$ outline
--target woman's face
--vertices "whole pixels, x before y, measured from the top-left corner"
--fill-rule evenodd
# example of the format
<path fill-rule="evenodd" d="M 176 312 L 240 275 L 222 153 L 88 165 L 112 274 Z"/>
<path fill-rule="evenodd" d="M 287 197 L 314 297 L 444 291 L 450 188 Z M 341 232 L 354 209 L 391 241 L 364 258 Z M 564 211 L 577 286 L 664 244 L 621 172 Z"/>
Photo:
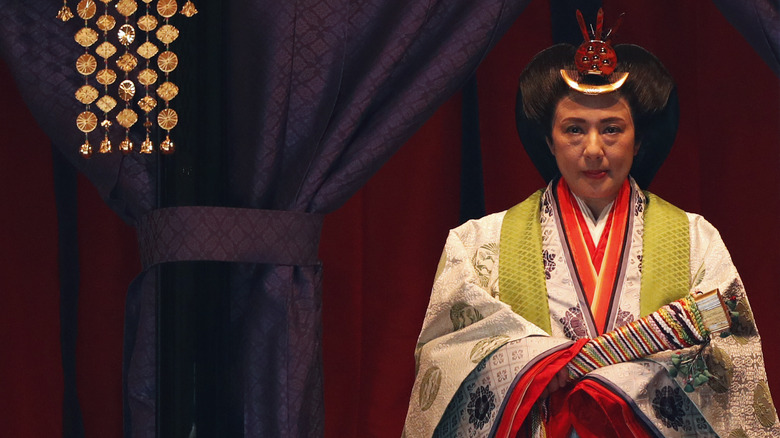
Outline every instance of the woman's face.
<path fill-rule="evenodd" d="M 629 106 L 626 99 L 613 94 L 591 95 L 575 94 L 563 98 L 557 105 L 553 120 L 551 138 L 548 143 L 560 171 L 573 193 L 583 199 L 590 209 L 597 214 L 609 203 L 615 199 L 621 186 L 627 177 L 639 146 L 635 141 L 634 125 Z"/>

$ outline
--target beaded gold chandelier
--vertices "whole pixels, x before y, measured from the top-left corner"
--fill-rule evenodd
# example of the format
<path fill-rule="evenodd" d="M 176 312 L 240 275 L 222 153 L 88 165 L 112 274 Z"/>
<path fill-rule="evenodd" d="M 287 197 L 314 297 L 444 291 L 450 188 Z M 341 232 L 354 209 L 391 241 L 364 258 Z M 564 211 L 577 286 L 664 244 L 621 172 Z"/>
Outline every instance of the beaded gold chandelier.
<path fill-rule="evenodd" d="M 140 12 L 137 0 L 80 0 L 76 8 L 78 16 L 84 20 L 84 26 L 74 35 L 75 41 L 86 50 L 76 61 L 76 70 L 84 77 L 84 84 L 75 93 L 76 99 L 86 107 L 76 118 L 76 126 L 84 133 L 85 139 L 78 152 L 87 159 L 94 154 L 88 136 L 100 125 L 104 134 L 97 152 L 104 155 L 113 152 L 110 136 L 113 120 L 124 129 L 124 137 L 117 148 L 124 154 L 130 154 L 135 148 L 129 137 L 130 128 L 139 121 L 138 109 L 142 112 L 146 136 L 137 152 L 150 155 L 155 148 L 150 136 L 154 127 L 153 118 L 160 98 L 164 103 L 156 113 L 157 124 L 165 133 L 165 138 L 159 145 L 160 153 L 169 154 L 176 149 L 169 132 L 178 124 L 178 115 L 169 103 L 178 95 L 179 87 L 169 80 L 169 75 L 178 65 L 178 57 L 169 47 L 179 36 L 179 30 L 168 21 L 178 12 L 189 18 L 198 12 L 192 1 L 186 1 L 180 10 L 175 0 L 141 0 Z M 63 5 L 56 17 L 64 22 L 74 17 L 67 4 L 67 0 L 63 0 Z M 93 111 L 93 104 L 100 110 L 102 122 Z M 102 4 L 102 14 L 98 14 L 98 2 Z"/>

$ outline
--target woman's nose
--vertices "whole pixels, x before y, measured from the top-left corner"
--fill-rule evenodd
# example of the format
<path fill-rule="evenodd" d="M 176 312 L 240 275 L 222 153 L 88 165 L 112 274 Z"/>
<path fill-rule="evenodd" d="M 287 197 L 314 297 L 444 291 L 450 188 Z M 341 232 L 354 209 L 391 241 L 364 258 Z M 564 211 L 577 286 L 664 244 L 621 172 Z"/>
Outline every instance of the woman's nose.
<path fill-rule="evenodd" d="M 593 159 L 599 159 L 604 156 L 603 145 L 600 136 L 597 135 L 597 133 L 587 133 L 585 140 L 585 148 L 583 153 L 586 158 Z"/>

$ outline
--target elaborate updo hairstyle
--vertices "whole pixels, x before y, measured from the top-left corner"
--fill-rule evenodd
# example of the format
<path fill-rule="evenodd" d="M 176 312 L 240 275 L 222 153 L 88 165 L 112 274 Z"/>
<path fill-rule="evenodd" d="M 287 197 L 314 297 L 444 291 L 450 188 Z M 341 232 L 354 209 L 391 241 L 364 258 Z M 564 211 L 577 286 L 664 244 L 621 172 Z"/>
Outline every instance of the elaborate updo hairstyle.
<path fill-rule="evenodd" d="M 679 110 L 674 80 L 658 59 L 648 51 L 638 46 L 622 44 L 614 47 L 618 61 L 615 71 L 607 78 L 596 77 L 588 80 L 594 85 L 611 82 L 611 78 L 622 72 L 629 72 L 629 76 L 623 85 L 612 93 L 626 99 L 631 110 L 635 131 L 636 141 L 640 143 L 639 151 L 633 162 L 631 174 L 642 188 L 646 188 L 669 153 L 677 131 Z M 546 49 L 535 56 L 520 75 L 516 106 L 516 119 L 519 136 L 526 150 L 545 181 L 549 181 L 559 174 L 555 160 L 548 147 L 547 139 L 551 137 L 552 121 L 558 103 L 565 97 L 579 92 L 569 87 L 561 77 L 560 69 L 575 71 L 574 59 L 576 48 L 568 44 L 559 44 Z"/>

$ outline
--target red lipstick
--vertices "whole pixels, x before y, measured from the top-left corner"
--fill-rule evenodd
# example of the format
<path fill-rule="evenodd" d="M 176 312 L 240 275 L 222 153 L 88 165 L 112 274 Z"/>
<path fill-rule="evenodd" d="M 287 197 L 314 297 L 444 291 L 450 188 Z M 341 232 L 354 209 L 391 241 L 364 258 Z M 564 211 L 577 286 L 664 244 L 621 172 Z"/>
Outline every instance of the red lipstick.
<path fill-rule="evenodd" d="M 586 177 L 594 179 L 600 179 L 606 176 L 608 171 L 604 170 L 585 170 L 587 171 L 583 171 L 583 173 Z"/>

